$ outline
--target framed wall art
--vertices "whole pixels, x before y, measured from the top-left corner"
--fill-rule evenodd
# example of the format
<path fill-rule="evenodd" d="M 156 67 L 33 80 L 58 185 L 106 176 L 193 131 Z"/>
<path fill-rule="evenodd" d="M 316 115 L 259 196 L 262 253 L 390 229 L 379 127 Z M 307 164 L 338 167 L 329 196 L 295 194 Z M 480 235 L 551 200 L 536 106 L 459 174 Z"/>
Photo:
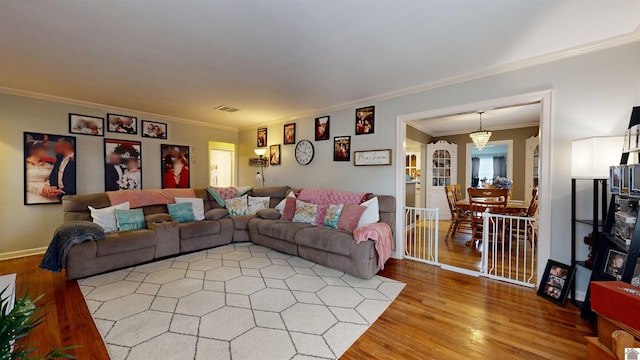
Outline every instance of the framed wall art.
<path fill-rule="evenodd" d="M 257 131 L 257 147 L 266 147 L 267 145 L 267 129 L 266 127 L 264 128 L 258 128 Z"/>
<path fill-rule="evenodd" d="M 167 140 L 168 136 L 168 125 L 165 123 L 153 121 L 143 120 L 141 122 L 142 133 L 142 137 L 154 138 Z"/>
<path fill-rule="evenodd" d="M 132 190 L 142 190 L 142 178 L 141 145 L 141 141 L 131 141 L 115 139 L 104 139 L 105 179 L 105 191 Z"/>
<path fill-rule="evenodd" d="M 354 151 L 354 166 L 377 166 L 392 165 L 392 149 L 385 149 L 383 150 L 376 150 L 358 151 Z"/>
<path fill-rule="evenodd" d="M 284 145 L 288 145 L 295 144 L 296 142 L 296 125 L 297 124 L 294 123 L 290 124 L 285 124 L 284 127 L 284 138 L 283 136 L 284 141 Z"/>
<path fill-rule="evenodd" d="M 334 161 L 342 161 L 349 162 L 351 158 L 350 153 L 351 155 L 351 150 L 350 146 L 351 138 L 350 136 L 339 136 L 334 138 Z"/>
<path fill-rule="evenodd" d="M 69 132 L 73 134 L 89 135 L 94 136 L 104 136 L 104 118 L 77 114 L 69 113 Z"/>
<path fill-rule="evenodd" d="M 281 148 L 279 144 L 277 145 L 272 145 L 270 146 L 269 157 L 269 161 L 270 165 L 280 165 L 281 163 Z"/>
<path fill-rule="evenodd" d="M 329 140 L 330 136 L 330 116 L 322 116 L 324 117 L 319 117 L 315 119 L 315 141 Z"/>
<path fill-rule="evenodd" d="M 137 117 L 107 113 L 108 132 L 122 133 L 126 134 L 137 135 L 138 133 L 138 121 Z"/>
<path fill-rule="evenodd" d="M 76 186 L 77 182 L 76 155 L 76 137 L 29 132 L 24 132 L 24 205 L 47 204 L 61 203 L 61 198 L 65 195 L 73 195 L 77 193 Z"/>
<path fill-rule="evenodd" d="M 369 106 L 356 109 L 355 134 L 358 135 L 373 134 L 375 131 L 375 106 Z"/>
<path fill-rule="evenodd" d="M 161 151 L 162 188 L 190 188 L 190 179 L 189 156 L 190 150 L 189 146 L 181 145 L 177 145 L 161 144 Z"/>

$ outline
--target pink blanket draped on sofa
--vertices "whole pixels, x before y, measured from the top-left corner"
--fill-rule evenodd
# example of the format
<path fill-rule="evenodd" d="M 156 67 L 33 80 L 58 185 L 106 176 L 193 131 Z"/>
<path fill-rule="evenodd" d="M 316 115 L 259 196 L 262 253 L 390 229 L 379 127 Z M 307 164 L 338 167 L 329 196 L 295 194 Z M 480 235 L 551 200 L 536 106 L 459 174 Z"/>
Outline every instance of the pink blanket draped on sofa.
<path fill-rule="evenodd" d="M 389 259 L 394 246 L 393 236 L 391 229 L 387 223 L 379 222 L 377 223 L 371 224 L 354 230 L 353 234 L 357 244 L 358 243 L 372 239 L 375 243 L 375 249 L 379 256 L 378 265 L 379 270 L 384 269 L 385 262 Z"/>
<path fill-rule="evenodd" d="M 106 192 L 111 205 L 115 205 L 130 201 L 130 208 L 138 208 L 146 206 L 154 205 L 171 204 L 175 202 L 174 197 L 195 197 L 195 192 L 191 189 L 154 189 L 152 190 L 132 190 L 110 191 Z"/>
<path fill-rule="evenodd" d="M 358 205 L 365 201 L 368 194 L 366 193 L 350 192 L 344 192 L 327 189 L 301 189 L 296 199 L 318 205 L 318 209 L 316 219 L 316 225 L 321 226 L 323 225 L 324 220 L 328 206 L 341 204 L 345 203 L 349 204 Z"/>

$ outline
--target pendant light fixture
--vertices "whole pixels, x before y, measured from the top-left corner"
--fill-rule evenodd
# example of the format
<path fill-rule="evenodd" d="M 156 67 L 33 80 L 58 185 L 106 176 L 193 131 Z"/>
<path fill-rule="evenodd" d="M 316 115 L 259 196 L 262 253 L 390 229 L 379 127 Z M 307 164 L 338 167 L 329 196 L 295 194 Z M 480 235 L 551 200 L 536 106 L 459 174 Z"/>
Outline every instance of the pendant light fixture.
<path fill-rule="evenodd" d="M 473 132 L 469 135 L 476 147 L 477 147 L 478 151 L 482 151 L 488 142 L 493 132 L 482 130 L 482 115 L 485 111 L 478 111 L 480 118 L 480 125 L 479 130 Z"/>

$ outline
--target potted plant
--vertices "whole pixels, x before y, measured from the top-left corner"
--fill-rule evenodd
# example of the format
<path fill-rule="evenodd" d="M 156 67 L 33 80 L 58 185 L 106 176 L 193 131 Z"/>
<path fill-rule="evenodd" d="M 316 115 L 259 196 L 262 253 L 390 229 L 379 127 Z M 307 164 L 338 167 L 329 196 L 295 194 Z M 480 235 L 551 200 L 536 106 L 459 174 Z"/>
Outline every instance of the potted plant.
<path fill-rule="evenodd" d="M 32 330 L 42 324 L 46 315 L 42 310 L 37 308 L 35 304 L 45 295 L 40 295 L 34 299 L 30 299 L 28 294 L 21 298 L 17 299 L 12 309 L 9 310 L 10 296 L 5 296 L 6 288 L 0 291 L 1 304 L 0 313 L 0 360 L 48 360 L 65 358 L 66 359 L 75 359 L 75 356 L 65 353 L 69 350 L 78 347 L 74 346 L 62 348 L 53 349 L 42 355 L 33 355 L 37 348 L 32 348 L 25 342 L 26 338 Z"/>

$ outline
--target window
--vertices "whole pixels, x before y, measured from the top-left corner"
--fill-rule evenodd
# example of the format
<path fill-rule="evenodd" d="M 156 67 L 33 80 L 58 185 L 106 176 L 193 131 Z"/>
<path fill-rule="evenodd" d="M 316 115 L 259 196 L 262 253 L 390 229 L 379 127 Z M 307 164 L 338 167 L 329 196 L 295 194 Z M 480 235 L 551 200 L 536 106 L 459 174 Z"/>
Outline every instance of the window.
<path fill-rule="evenodd" d="M 235 144 L 210 141 L 209 144 L 209 186 L 226 187 L 235 185 Z"/>

